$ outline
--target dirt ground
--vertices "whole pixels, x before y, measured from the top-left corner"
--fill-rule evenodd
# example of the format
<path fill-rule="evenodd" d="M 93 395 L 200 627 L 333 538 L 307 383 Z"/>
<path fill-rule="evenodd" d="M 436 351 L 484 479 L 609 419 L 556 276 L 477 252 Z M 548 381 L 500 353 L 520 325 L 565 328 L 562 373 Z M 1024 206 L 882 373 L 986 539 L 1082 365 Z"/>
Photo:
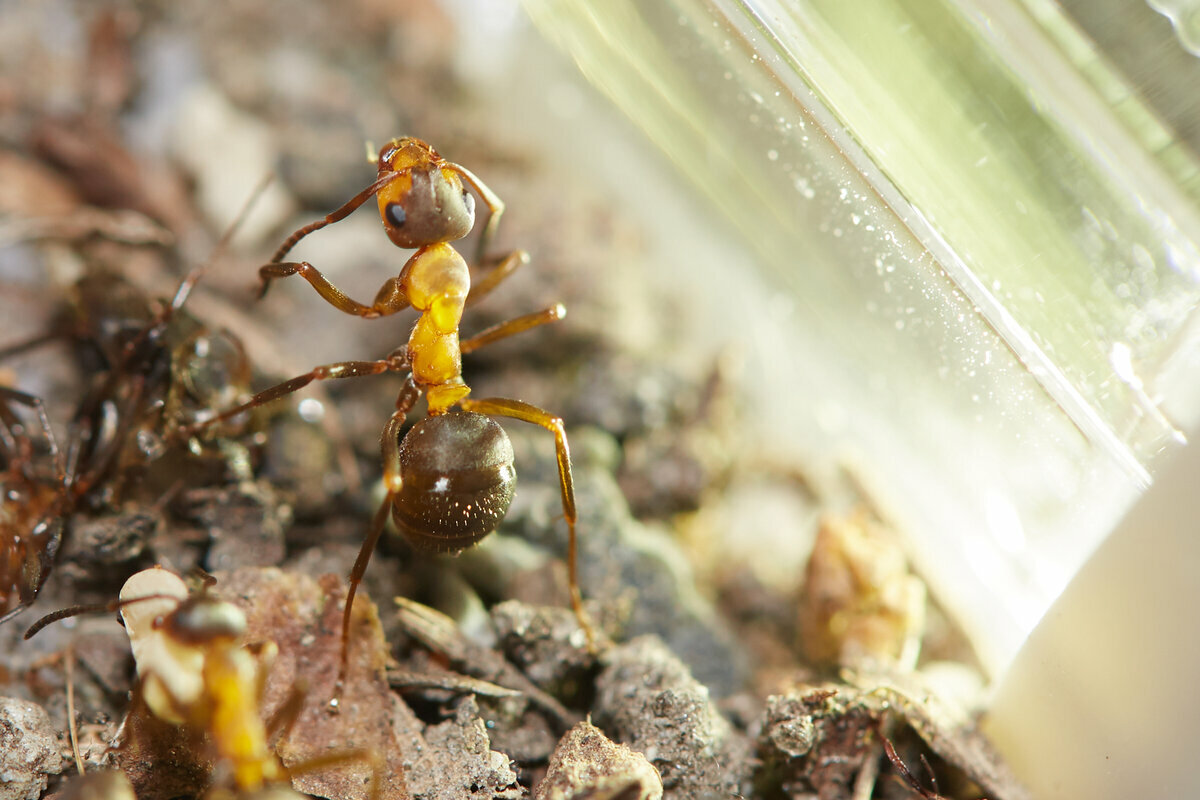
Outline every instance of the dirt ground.
<path fill-rule="evenodd" d="M 649 264 L 642 227 L 600 191 L 557 173 L 538 148 L 490 116 L 503 100 L 463 51 L 488 34 L 527 44 L 534 35 L 520 19 L 506 35 L 490 14 L 432 0 L 168 3 L 0 0 L 0 375 L 5 493 L 0 535 L 1 612 L 24 610 L 0 625 L 0 797 L 266 797 L 222 752 L 235 738 L 211 712 L 166 721 L 136 675 L 130 640 L 111 610 L 80 613 L 23 640 L 28 625 L 57 609 L 114 602 L 128 576 L 156 564 L 193 580 L 193 592 L 238 606 L 246 623 L 233 642 L 192 644 L 201 659 L 258 654 L 259 674 L 233 706 L 276 724 L 265 762 L 283 764 L 296 791 L 327 798 L 864 798 L 1025 796 L 972 727 L 982 683 L 968 649 L 910 571 L 894 536 L 869 510 L 826 509 L 799 465 L 761 465 L 739 447 L 737 383 L 721 353 L 682 353 L 678 302 L 638 276 Z M 197 433 L 186 426 L 319 364 L 381 358 L 404 343 L 414 318 L 370 320 L 340 314 L 295 276 L 256 302 L 257 270 L 290 232 L 350 200 L 376 177 L 362 143 L 414 134 L 481 178 L 507 205 L 475 280 L 512 248 L 528 249 L 532 259 L 462 318 L 462 335 L 563 302 L 568 317 L 466 355 L 463 374 L 475 397 L 518 397 L 566 420 L 579 515 L 579 584 L 596 636 L 589 642 L 569 604 L 567 535 L 553 435 L 536 426 L 506 420 L 520 485 L 499 531 L 458 557 L 419 553 L 393 532 L 385 533 L 357 597 L 346 678 L 338 685 L 345 580 L 381 498 L 380 433 L 403 388 L 399 374 L 324 383 Z M 311 235 L 295 252 L 364 303 L 407 259 L 380 233 L 372 199 L 360 213 Z M 801 529 L 806 550 L 768 576 L 727 555 L 731 538 L 750 525 L 768 538 Z M 230 700 L 212 668 L 200 675 L 199 709 Z M 185 274 L 205 267 L 186 303 L 171 305 Z M 267 787 L 284 797 L 287 778 L 267 778 Z M 266 175 L 273 181 L 240 213 Z M 478 229 L 460 249 L 472 256 Z M 240 215 L 236 236 L 218 243 Z"/>

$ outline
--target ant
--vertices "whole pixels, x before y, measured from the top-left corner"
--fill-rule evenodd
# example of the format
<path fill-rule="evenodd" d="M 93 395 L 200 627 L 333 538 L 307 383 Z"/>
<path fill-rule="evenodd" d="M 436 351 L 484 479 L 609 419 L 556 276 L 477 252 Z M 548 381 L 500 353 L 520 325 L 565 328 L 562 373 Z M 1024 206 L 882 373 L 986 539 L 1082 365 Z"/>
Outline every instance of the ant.
<path fill-rule="evenodd" d="M 10 619 L 32 603 L 47 578 L 62 539 L 65 513 L 71 502 L 71 486 L 64 458 L 59 448 L 41 398 L 8 387 L 0 386 L 0 485 L 0 623 Z M 38 418 L 48 455 L 53 464 L 53 477 L 47 476 L 36 458 L 34 443 L 16 410 L 16 405 L 32 409 Z"/>
<path fill-rule="evenodd" d="M 149 296 L 122 276 L 102 269 L 82 276 L 70 290 L 71 335 L 79 342 L 85 360 L 98 361 L 104 370 L 83 401 L 73 423 L 76 435 L 74 458 L 91 464 L 87 485 L 105 484 L 106 500 L 114 504 L 128 488 L 138 488 L 158 496 L 184 475 L 194 480 L 197 472 L 212 470 L 213 453 L 202 451 L 198 442 L 188 440 L 186 448 L 170 448 L 180 429 L 194 420 L 200 409 L 243 393 L 250 383 L 251 363 L 240 341 L 227 331 L 211 329 L 183 309 L 186 302 L 209 267 L 219 259 L 269 182 L 262 180 L 204 261 L 190 270 L 177 287 L 172 298 L 157 309 Z M 218 469 L 246 460 L 233 441 L 223 438 L 217 443 Z"/>
<path fill-rule="evenodd" d="M 67 782 L 55 796 L 60 800 L 137 800 L 132 785 L 124 773 L 116 770 L 104 770 L 99 772 L 81 773 Z"/>
<path fill-rule="evenodd" d="M 238 393 L 250 380 L 250 365 L 238 341 L 227 334 L 210 331 L 182 312 L 183 305 L 210 264 L 219 257 L 266 183 L 262 184 L 215 247 L 208 261 L 192 269 L 179 285 L 172 300 L 156 312 L 147 297 L 120 276 L 105 272 L 83 276 L 73 287 L 80 340 L 98 352 L 107 369 L 85 395 L 72 419 L 66 452 L 60 451 L 41 398 L 0 385 L 0 586 L 0 624 L 32 603 L 49 575 L 67 527 L 67 519 L 87 501 L 99 501 L 100 488 L 110 504 L 129 486 L 150 484 L 147 475 L 162 483 L 197 467 L 198 446 L 189 445 L 188 452 L 174 455 L 157 446 L 210 399 Z M 52 480 L 36 461 L 34 444 L 16 409 L 21 405 L 35 412 L 55 471 Z M 55 333 L 1 349 L 0 358 L 53 340 Z M 148 468 L 150 461 L 172 454 L 174 470 Z"/>
<path fill-rule="evenodd" d="M 207 735 L 219 773 L 218 784 L 226 780 L 232 791 L 219 786 L 204 796 L 211 798 L 249 798 L 267 792 L 284 797 L 292 776 L 352 761 L 370 761 L 374 771 L 368 795 L 377 797 L 381 769 L 378 758 L 369 752 L 351 751 L 317 757 L 287 769 L 271 745 L 272 733 L 285 734 L 299 710 L 304 694 L 295 690 L 269 723 L 263 721 L 261 707 L 267 672 L 277 650 L 273 642 L 246 643 L 247 618 L 241 608 L 208 592 L 216 580 L 206 575 L 203 589 L 191 593 L 180 576 L 158 566 L 134 574 L 124 584 L 116 602 L 100 606 L 77 606 L 46 615 L 24 633 L 27 640 L 54 621 L 96 610 L 118 610 L 129 637 L 139 680 L 138 698 L 125 724 L 145 724 L 136 719 L 140 703 L 154 720 L 181 727 L 186 735 Z"/>
<path fill-rule="evenodd" d="M 479 178 L 462 166 L 446 160 L 424 141 L 409 137 L 391 140 L 377 155 L 377 180 L 338 209 L 292 233 L 260 271 L 260 300 L 274 280 L 299 274 L 335 309 L 366 319 L 388 316 L 411 307 L 419 313 L 406 345 L 377 361 L 345 361 L 324 365 L 259 393 L 246 402 L 191 428 L 189 432 L 226 420 L 298 390 L 315 380 L 341 379 L 393 372 L 407 374 L 391 415 L 383 429 L 381 441 L 385 498 L 374 516 L 351 572 L 343 617 L 342 672 L 347 664 L 351 611 L 355 594 L 389 515 L 415 550 L 432 553 L 458 553 L 492 533 L 507 512 L 515 491 L 513 451 L 507 435 L 489 416 L 510 417 L 540 426 L 554 434 L 563 512 L 568 528 L 568 573 L 572 608 L 592 645 L 594 632 L 582 604 L 577 575 L 576 510 L 568 442 L 562 419 L 519 399 L 473 398 L 460 370 L 462 355 L 498 340 L 565 317 L 562 304 L 503 322 L 460 341 L 459 328 L 464 309 L 484 297 L 529 257 L 520 249 L 500 258 L 487 275 L 472 287 L 470 266 L 451 243 L 466 237 L 476 225 L 473 189 L 487 207 L 488 216 L 478 240 L 475 261 L 481 265 L 505 205 Z M 397 247 L 416 250 L 398 274 L 384 282 L 370 306 L 351 299 L 308 263 L 282 261 L 303 237 L 348 216 L 374 195 L 386 234 Z M 422 394 L 427 400 L 428 416 L 402 435 L 406 418 Z"/>

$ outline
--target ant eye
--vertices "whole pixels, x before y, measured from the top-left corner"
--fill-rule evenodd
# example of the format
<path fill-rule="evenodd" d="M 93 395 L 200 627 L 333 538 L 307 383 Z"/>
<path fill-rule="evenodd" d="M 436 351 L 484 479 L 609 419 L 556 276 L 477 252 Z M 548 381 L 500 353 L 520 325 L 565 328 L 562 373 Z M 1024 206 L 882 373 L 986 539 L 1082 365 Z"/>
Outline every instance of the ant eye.
<path fill-rule="evenodd" d="M 468 190 L 464 189 L 463 194 L 463 204 L 468 215 L 473 215 L 475 210 L 475 198 Z"/>
<path fill-rule="evenodd" d="M 403 206 L 397 203 L 392 203 L 387 206 L 385 210 L 387 220 L 390 225 L 397 228 L 401 227 L 405 224 L 407 215 Z"/>

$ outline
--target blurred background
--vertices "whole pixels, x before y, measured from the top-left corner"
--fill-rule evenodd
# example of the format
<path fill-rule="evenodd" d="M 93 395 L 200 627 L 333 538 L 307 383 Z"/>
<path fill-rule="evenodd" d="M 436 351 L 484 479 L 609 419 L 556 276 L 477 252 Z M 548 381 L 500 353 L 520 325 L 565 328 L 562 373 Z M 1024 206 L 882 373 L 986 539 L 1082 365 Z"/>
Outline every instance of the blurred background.
<path fill-rule="evenodd" d="M 478 393 L 523 396 L 621 441 L 619 481 L 636 515 L 681 537 L 700 575 L 745 571 L 767 587 L 792 587 L 803 569 L 821 510 L 866 506 L 894 527 L 949 623 L 963 631 L 988 679 L 1002 678 L 1035 625 L 1198 421 L 1196 300 L 1200 297 L 1200 69 L 1195 5 L 1182 1 L 882 0 L 863 6 L 833 1 L 712 0 L 359 0 L 341 9 L 265 0 L 196 4 L 0 0 L 0 135 L 71 172 L 89 205 L 132 205 L 181 244 L 184 263 L 203 260 L 216 232 L 226 228 L 264 173 L 279 176 L 239 231 L 231 256 L 212 265 L 196 308 L 220 315 L 222 296 L 244 306 L 263 255 L 289 230 L 349 198 L 372 178 L 362 143 L 415 134 L 479 175 L 508 202 L 499 247 L 527 247 L 533 260 L 474 320 L 481 326 L 561 300 L 571 312 L 559 338 L 491 347 L 472 362 Z M 399 343 L 397 332 L 333 317 L 305 287 L 283 287 L 276 302 L 235 321 L 261 369 L 280 376 L 348 357 L 370 357 Z M 71 278 L 70 258 L 39 251 L 30 271 L 30 233 L 11 222 L 0 261 L 7 338 L 36 331 L 55 315 L 52 288 Z M 352 217 L 296 249 L 354 295 L 367 298 L 400 261 L 369 214 Z M 6 212 L 78 207 L 25 175 L 10 153 L 0 204 Z M 378 392 L 352 389 L 339 399 L 340 423 L 351 440 L 370 442 L 382 421 Z M 122 267 L 167 295 L 181 266 L 131 262 Z M 60 374 L 19 369 L 25 389 L 54 399 Z M 137 151 L 137 166 L 121 160 L 120 148 Z"/>

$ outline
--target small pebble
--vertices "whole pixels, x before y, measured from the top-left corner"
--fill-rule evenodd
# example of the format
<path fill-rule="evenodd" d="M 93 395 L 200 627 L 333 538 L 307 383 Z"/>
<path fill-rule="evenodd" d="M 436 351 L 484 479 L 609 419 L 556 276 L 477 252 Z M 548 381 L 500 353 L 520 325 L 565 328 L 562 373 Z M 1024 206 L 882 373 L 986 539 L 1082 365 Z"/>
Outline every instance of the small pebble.
<path fill-rule="evenodd" d="M 564 735 L 550 760 L 546 775 L 536 788 L 534 794 L 535 800 L 568 800 L 588 791 L 604 796 L 604 792 L 610 790 L 629 800 L 660 800 L 663 795 L 662 781 L 658 772 L 643 754 L 608 739 L 597 727 L 586 721 L 579 723 Z"/>
<path fill-rule="evenodd" d="M 62 759 L 59 752 L 57 736 L 47 713 L 41 706 L 23 700 L 0 697 L 0 800 L 37 800 L 46 789 L 50 774 L 60 774 L 62 770 Z"/>

